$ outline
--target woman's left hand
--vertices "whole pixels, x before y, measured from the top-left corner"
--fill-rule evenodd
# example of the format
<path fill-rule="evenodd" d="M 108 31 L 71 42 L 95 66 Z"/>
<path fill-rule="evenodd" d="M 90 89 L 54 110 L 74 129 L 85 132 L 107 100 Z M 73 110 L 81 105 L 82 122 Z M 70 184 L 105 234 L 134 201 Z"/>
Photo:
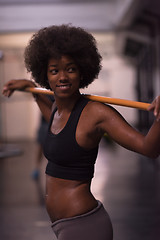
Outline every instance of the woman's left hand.
<path fill-rule="evenodd" d="M 157 121 L 159 121 L 160 119 L 160 96 L 157 96 L 154 100 L 150 105 L 148 108 L 148 111 L 153 111 L 154 115 L 155 116 Z"/>

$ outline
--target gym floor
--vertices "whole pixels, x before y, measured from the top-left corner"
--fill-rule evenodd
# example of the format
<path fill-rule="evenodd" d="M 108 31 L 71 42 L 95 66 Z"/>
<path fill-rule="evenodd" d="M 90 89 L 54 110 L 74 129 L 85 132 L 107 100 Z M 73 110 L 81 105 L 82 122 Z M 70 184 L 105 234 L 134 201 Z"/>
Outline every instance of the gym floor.
<path fill-rule="evenodd" d="M 114 232 L 114 240 L 160 240 L 160 159 L 153 160 L 143 157 L 138 154 L 128 151 L 103 139 L 100 145 L 100 149 L 96 165 L 96 171 L 92 186 L 92 190 L 97 199 L 102 201 L 110 216 L 112 221 Z M 53 234 L 50 226 L 50 222 L 44 206 L 45 180 L 45 172 L 46 159 L 43 159 L 41 166 L 41 172 L 39 181 L 34 181 L 31 177 L 31 173 L 35 165 L 35 153 L 37 150 L 37 144 L 34 142 L 21 142 L 14 143 L 20 150 L 18 155 L 0 158 L 0 239 L 5 240 L 53 240 Z"/>

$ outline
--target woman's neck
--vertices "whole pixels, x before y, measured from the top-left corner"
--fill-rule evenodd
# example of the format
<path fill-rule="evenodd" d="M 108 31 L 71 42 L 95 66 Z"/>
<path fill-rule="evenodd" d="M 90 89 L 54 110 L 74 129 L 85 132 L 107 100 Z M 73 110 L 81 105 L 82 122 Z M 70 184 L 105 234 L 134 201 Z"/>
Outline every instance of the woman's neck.
<path fill-rule="evenodd" d="M 64 112 L 68 111 L 66 112 L 71 112 L 75 104 L 80 97 L 81 95 L 79 91 L 78 93 L 71 96 L 67 98 L 60 98 L 56 96 L 55 97 L 55 101 L 57 108 L 59 116 L 62 112 L 66 111 Z"/>

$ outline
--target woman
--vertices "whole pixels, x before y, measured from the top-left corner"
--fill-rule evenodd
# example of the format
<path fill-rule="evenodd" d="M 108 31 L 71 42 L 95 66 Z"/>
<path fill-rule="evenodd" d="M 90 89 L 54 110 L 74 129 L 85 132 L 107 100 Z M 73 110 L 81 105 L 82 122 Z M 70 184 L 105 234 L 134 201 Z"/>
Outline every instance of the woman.
<path fill-rule="evenodd" d="M 148 110 L 154 110 L 154 114 L 156 119 L 151 128 L 146 136 L 144 136 L 131 127 L 115 109 L 101 103 L 90 101 L 81 96 L 79 89 L 86 87 L 97 77 L 101 68 L 101 57 L 97 49 L 95 40 L 92 35 L 80 28 L 73 27 L 68 25 L 54 26 L 42 29 L 35 34 L 33 36 L 25 51 L 25 62 L 27 70 L 31 72 L 35 82 L 27 80 L 11 80 L 3 87 L 3 94 L 9 97 L 17 89 L 23 89 L 27 87 L 35 87 L 37 83 L 42 86 L 50 89 L 54 92 L 55 102 L 53 105 L 44 95 L 38 94 L 34 96 L 44 117 L 49 122 L 49 126 L 44 147 L 44 153 L 48 161 L 46 172 L 46 207 L 51 220 L 53 229 L 56 235 L 58 240 L 86 240 L 90 239 L 95 240 L 113 240 L 112 227 L 110 219 L 106 211 L 101 203 L 95 199 L 90 190 L 91 181 L 94 173 L 94 165 L 97 155 L 98 149 L 98 145 L 105 132 L 115 141 L 125 148 L 153 158 L 157 157 L 160 152 L 159 146 L 160 138 L 160 97 L 156 98 L 151 105 Z"/>

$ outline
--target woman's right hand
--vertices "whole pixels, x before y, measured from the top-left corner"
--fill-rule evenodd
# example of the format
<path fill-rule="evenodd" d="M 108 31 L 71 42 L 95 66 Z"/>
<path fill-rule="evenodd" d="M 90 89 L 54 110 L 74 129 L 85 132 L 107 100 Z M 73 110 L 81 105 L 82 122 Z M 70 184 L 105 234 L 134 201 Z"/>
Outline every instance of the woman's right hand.
<path fill-rule="evenodd" d="M 4 96 L 9 97 L 12 95 L 15 90 L 22 90 L 26 88 L 27 87 L 36 87 L 36 85 L 33 81 L 25 79 L 22 79 L 18 80 L 11 80 L 6 83 L 3 88 L 2 93 Z"/>

